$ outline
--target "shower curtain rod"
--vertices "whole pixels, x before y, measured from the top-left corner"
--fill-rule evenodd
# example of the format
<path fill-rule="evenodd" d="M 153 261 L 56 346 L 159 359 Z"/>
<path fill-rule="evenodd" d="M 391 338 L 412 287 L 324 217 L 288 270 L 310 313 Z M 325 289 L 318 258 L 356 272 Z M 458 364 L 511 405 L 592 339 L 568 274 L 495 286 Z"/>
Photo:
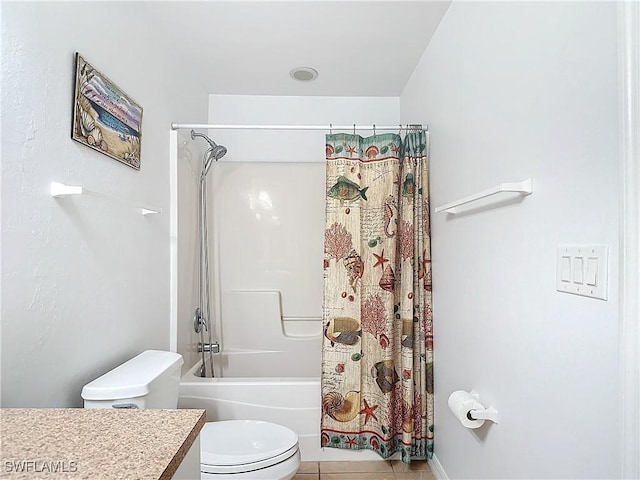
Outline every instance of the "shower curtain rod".
<path fill-rule="evenodd" d="M 343 130 L 399 130 L 428 130 L 428 126 L 420 124 L 399 124 L 394 126 L 384 125 L 358 125 L 354 124 L 350 125 L 254 125 L 235 125 L 213 124 L 187 124 L 171 123 L 171 130 L 188 129 L 217 129 L 240 130 L 322 130 L 326 131 Z"/>

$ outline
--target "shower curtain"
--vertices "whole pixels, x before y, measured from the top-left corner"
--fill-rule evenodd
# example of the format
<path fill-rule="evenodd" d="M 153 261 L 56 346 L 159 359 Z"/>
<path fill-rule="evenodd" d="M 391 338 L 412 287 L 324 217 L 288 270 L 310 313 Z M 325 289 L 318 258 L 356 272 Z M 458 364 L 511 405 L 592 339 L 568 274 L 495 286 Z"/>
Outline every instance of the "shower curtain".
<path fill-rule="evenodd" d="M 409 131 L 403 140 L 398 134 L 386 133 L 365 138 L 350 134 L 331 134 L 326 137 L 327 184 L 324 277 L 321 446 L 349 449 L 371 449 L 385 459 L 399 451 L 404 462 L 409 463 L 412 458 L 429 458 L 433 450 L 433 389 L 431 271 L 428 178 L 428 138 L 425 130 Z"/>

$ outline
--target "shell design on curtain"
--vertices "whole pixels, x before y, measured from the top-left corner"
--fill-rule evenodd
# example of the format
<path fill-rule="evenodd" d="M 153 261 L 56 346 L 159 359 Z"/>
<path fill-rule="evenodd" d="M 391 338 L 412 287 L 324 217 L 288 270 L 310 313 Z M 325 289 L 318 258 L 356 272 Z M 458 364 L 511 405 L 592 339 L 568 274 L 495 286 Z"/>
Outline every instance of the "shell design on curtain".
<path fill-rule="evenodd" d="M 323 317 L 321 446 L 349 449 L 371 449 L 385 459 L 399 451 L 404 462 L 409 463 L 411 458 L 429 458 L 433 450 L 433 408 L 432 317 L 427 132 L 411 131 L 403 139 L 393 132 L 365 138 L 350 134 L 331 134 L 326 136 L 327 190 L 324 265 L 324 298 Z"/>

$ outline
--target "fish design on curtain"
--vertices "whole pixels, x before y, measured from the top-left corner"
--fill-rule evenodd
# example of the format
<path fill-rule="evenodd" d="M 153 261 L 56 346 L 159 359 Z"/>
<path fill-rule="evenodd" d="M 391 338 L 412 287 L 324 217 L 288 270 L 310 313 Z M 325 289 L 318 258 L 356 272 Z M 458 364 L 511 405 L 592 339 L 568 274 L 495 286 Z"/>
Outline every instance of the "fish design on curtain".
<path fill-rule="evenodd" d="M 388 133 L 365 138 L 345 133 L 326 135 L 326 182 L 327 192 L 325 236 L 322 371 L 322 401 L 321 446 L 349 449 L 371 449 L 385 459 L 400 451 L 403 461 L 409 463 L 412 458 L 429 458 L 433 450 L 433 396 L 432 315 L 427 133 L 421 130 L 408 132 L 403 140 L 398 134 Z"/>

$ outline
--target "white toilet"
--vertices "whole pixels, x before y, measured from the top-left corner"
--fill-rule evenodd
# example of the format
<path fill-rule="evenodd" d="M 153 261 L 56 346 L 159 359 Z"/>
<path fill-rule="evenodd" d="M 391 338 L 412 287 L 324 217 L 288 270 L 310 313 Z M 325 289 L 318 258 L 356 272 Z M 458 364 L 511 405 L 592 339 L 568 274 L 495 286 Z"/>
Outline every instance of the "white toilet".
<path fill-rule="evenodd" d="M 297 433 L 286 427 L 268 422 L 249 420 L 206 422 L 200 434 L 201 452 L 201 479 L 234 480 L 248 479 L 257 480 L 291 480 L 301 464 Z M 148 350 L 110 371 L 83 387 L 82 394 L 85 408 L 154 408 L 171 409 L 177 406 L 182 356 L 171 352 Z"/>

